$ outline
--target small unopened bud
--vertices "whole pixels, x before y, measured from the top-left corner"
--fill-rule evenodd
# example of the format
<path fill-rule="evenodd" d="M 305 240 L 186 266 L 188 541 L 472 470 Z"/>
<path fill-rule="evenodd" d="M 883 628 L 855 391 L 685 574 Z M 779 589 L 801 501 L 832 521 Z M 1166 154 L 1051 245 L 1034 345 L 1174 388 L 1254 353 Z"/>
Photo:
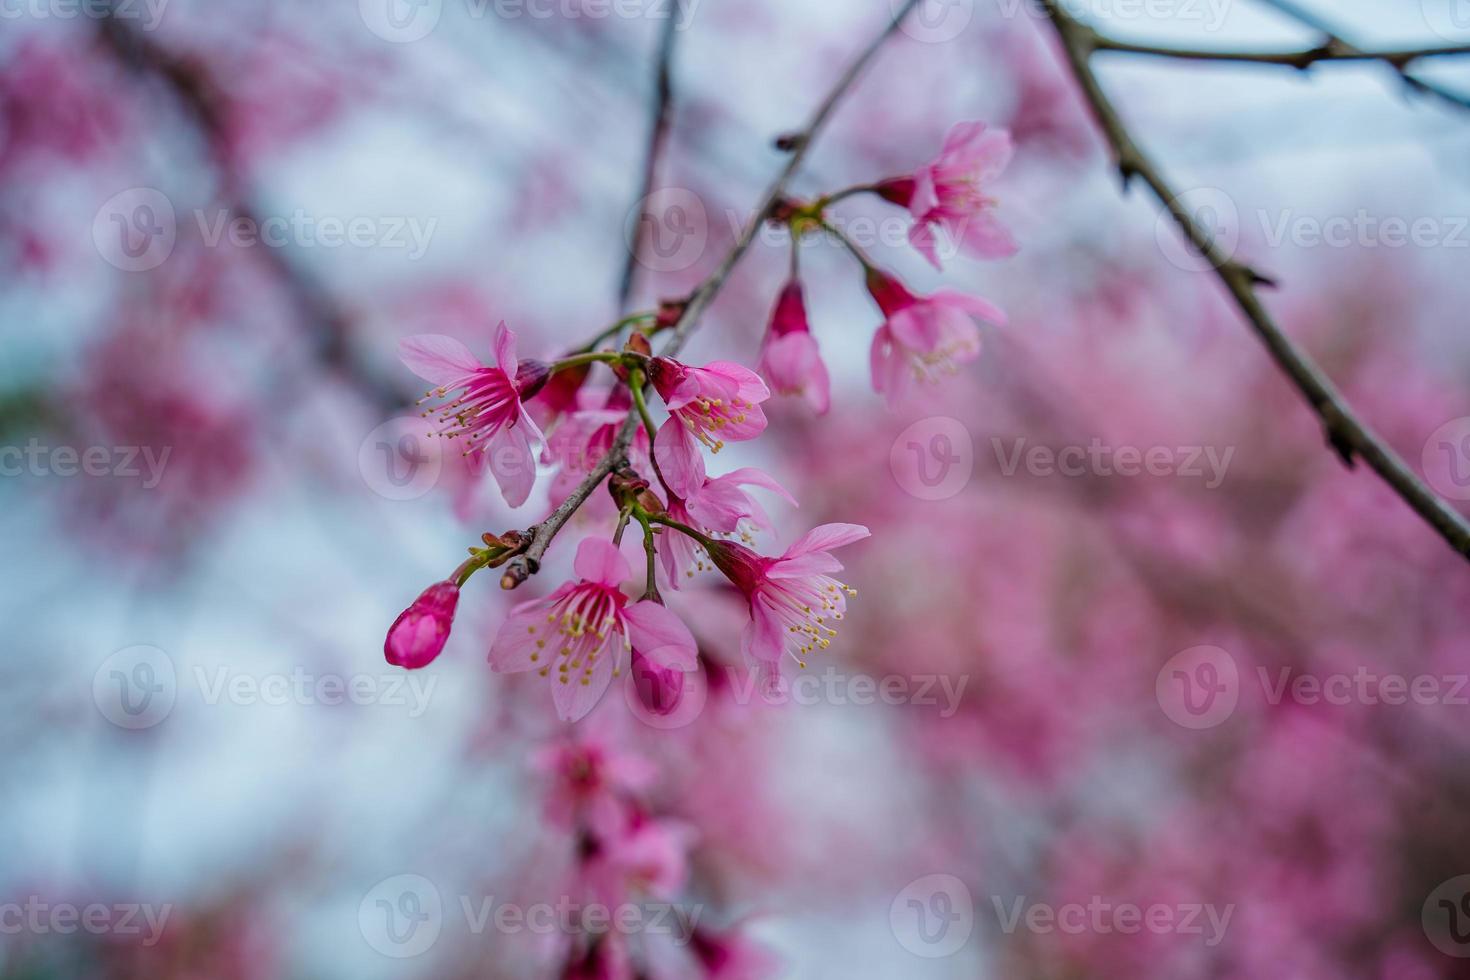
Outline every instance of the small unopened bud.
<path fill-rule="evenodd" d="M 550 367 L 547 363 L 537 360 L 529 359 L 519 362 L 516 380 L 516 384 L 521 400 L 533 398 L 544 387 L 550 375 Z"/>
<path fill-rule="evenodd" d="M 428 665 L 442 652 L 450 632 L 460 592 L 459 587 L 452 581 L 443 581 L 430 586 L 392 623 L 385 641 L 385 658 L 389 664 L 410 669 L 418 669 Z"/>

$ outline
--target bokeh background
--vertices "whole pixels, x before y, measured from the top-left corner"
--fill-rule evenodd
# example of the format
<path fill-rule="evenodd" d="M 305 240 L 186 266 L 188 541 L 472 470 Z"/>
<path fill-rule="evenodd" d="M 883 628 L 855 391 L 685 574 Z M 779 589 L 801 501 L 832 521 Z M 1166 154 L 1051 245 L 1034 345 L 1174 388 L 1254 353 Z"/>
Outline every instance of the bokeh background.
<path fill-rule="evenodd" d="M 799 511 L 772 500 L 771 554 L 824 520 L 866 523 L 874 536 L 844 554 L 857 595 L 841 638 L 799 685 L 762 697 L 739 661 L 739 603 L 708 575 L 669 598 L 700 638 L 703 682 L 673 720 L 649 718 L 620 685 L 577 727 L 560 725 L 535 678 L 491 674 L 484 653 L 510 602 L 488 573 L 470 582 L 446 653 L 411 677 L 382 662 L 385 627 L 481 535 L 534 523 L 545 493 L 516 513 L 404 421 L 422 385 L 395 361 L 400 337 L 448 332 L 486 354 L 498 320 L 518 330 L 523 354 L 550 356 L 613 321 L 639 190 L 664 2 L 124 2 L 0 4 L 0 525 L 5 656 L 0 664 L 0 977 L 893 977 L 1426 978 L 1470 975 L 1470 639 L 1470 570 L 1369 473 L 1345 469 L 1325 447 L 1315 421 L 1143 193 L 1125 195 L 1033 5 L 1002 0 L 932 2 L 886 47 L 815 148 L 794 190 L 806 195 L 908 171 L 930 158 L 955 120 L 1009 127 L 1018 153 L 993 192 L 1022 252 L 1004 263 L 955 262 L 940 276 L 904 245 L 902 214 L 857 198 L 836 209 L 877 258 L 918 287 L 957 286 L 1000 302 L 1012 322 L 986 331 L 983 358 L 917 402 L 889 412 L 866 384 L 867 342 L 879 319 L 848 256 L 828 241 L 803 243 L 809 308 L 835 383 L 830 415 L 776 402 L 768 434 L 720 459 L 766 468 L 797 494 Z M 1470 111 L 1408 90 L 1381 64 L 1292 69 L 1178 65 L 1101 55 L 1096 65 L 1139 137 L 1241 256 L 1280 279 L 1267 302 L 1389 442 L 1456 502 L 1470 499 Z M 772 138 L 801 124 L 842 67 L 893 12 L 886 0 L 685 0 L 674 37 L 674 120 L 652 210 L 670 243 L 638 264 L 634 307 L 686 292 L 717 264 L 783 158 Z M 1316 44 L 1314 32 L 1252 0 L 1099 1 L 1075 9 L 1118 37 L 1276 50 Z M 763 235 L 706 318 L 687 356 L 751 362 L 788 261 L 788 241 Z M 1464 2 L 1313 2 L 1355 43 L 1416 46 L 1470 41 Z M 605 898 L 670 903 L 687 929 L 645 925 L 620 940 L 624 965 L 585 933 L 520 927 L 490 912 Z M 648 833 L 615 856 L 591 853 L 573 815 L 623 806 Z M 593 517 L 571 527 L 518 598 L 543 594 L 565 577 L 578 533 L 603 533 Z M 1424 64 L 1424 76 L 1470 92 L 1470 65 Z M 1089 452 L 1079 472 L 1049 468 L 1037 450 Z M 1153 473 L 1120 475 L 1117 463 L 1153 452 Z M 1397 676 L 1423 697 L 1378 697 Z"/>

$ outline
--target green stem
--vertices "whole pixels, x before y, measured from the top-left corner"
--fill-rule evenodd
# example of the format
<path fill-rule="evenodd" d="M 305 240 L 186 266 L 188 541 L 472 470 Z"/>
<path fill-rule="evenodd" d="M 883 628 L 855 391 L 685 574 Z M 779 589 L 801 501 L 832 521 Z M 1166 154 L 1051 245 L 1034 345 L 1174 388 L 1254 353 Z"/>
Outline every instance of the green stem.
<path fill-rule="evenodd" d="M 585 353 L 593 351 L 599 343 L 618 334 L 626 327 L 641 321 L 656 319 L 657 314 L 652 312 L 640 312 L 623 317 L 592 338 L 588 343 L 584 345 L 580 352 Z"/>
<path fill-rule="evenodd" d="M 647 520 L 673 528 L 697 541 L 707 550 L 716 543 L 709 537 L 689 526 L 663 515 L 650 514 L 646 516 Z"/>
<path fill-rule="evenodd" d="M 550 368 L 553 373 L 563 370 L 595 362 L 615 363 L 623 359 L 622 353 L 601 351 L 589 351 L 576 354 L 559 360 L 552 363 Z"/>
<path fill-rule="evenodd" d="M 450 578 L 457 586 L 462 587 L 474 573 L 484 567 L 497 556 L 497 549 L 487 549 L 475 549 L 469 558 L 464 562 L 451 574 Z"/>
<path fill-rule="evenodd" d="M 862 250 L 837 228 L 829 223 L 824 219 L 820 222 L 823 229 L 834 236 L 863 267 L 866 272 L 872 272 L 875 267 Z"/>
<path fill-rule="evenodd" d="M 655 563 L 656 549 L 653 530 L 650 524 L 650 519 L 648 514 L 639 508 L 634 515 L 642 527 L 644 536 L 644 546 L 647 564 L 646 581 L 646 588 L 642 599 L 662 602 L 656 583 L 656 567 Z"/>

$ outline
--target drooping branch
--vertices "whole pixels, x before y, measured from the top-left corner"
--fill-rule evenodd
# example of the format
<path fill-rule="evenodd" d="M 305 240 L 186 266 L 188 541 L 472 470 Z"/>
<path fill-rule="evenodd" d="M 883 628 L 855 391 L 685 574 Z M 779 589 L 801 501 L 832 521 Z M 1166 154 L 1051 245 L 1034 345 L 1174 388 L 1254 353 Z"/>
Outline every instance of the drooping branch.
<path fill-rule="evenodd" d="M 634 206 L 641 207 L 655 188 L 658 170 L 667 142 L 672 120 L 673 92 L 672 63 L 678 24 L 682 18 L 682 0 L 675 0 L 662 27 L 655 64 L 649 138 L 645 153 L 642 180 Z M 633 291 L 644 238 L 646 234 L 643 220 L 634 223 L 634 238 L 629 247 L 619 286 L 618 308 L 619 314 L 626 314 Z"/>
<path fill-rule="evenodd" d="M 224 113 L 227 96 L 201 62 L 172 52 L 143 33 L 109 6 L 107 16 L 98 20 L 97 35 L 104 48 L 128 70 L 157 80 L 171 93 L 199 135 L 215 169 L 226 209 L 255 228 L 261 225 L 232 150 Z M 381 378 L 354 354 L 350 340 L 350 319 L 316 278 L 287 259 L 280 249 L 265 248 L 262 257 L 300 312 L 311 337 L 311 355 L 322 365 L 353 383 L 385 409 L 398 410 L 404 400 L 401 392 Z"/>
<path fill-rule="evenodd" d="M 1114 52 L 1187 61 L 1236 63 L 1285 67 L 1304 70 L 1322 62 L 1384 62 L 1399 71 L 1420 60 L 1470 54 L 1470 45 L 1368 51 L 1355 49 L 1334 38 L 1317 47 L 1292 51 L 1258 52 L 1182 48 L 1134 43 L 1096 35 L 1095 51 Z"/>
<path fill-rule="evenodd" d="M 1143 179 L 1187 238 L 1207 260 L 1268 352 L 1320 419 L 1329 442 L 1349 467 L 1360 458 L 1459 553 L 1470 559 L 1470 524 L 1423 483 L 1394 451 L 1364 423 L 1316 363 L 1284 333 L 1261 302 L 1256 287 L 1271 280 L 1226 254 L 1208 229 L 1197 220 L 1166 181 L 1162 173 L 1135 142 L 1092 69 L 1089 58 L 1098 48 L 1098 32 L 1070 16 L 1056 0 L 1041 0 L 1061 41 L 1068 63 L 1112 149 L 1126 188 L 1133 178 Z"/>
<path fill-rule="evenodd" d="M 846 94 L 920 0 L 906 0 L 886 27 L 859 53 L 839 77 L 801 131 L 783 136 L 780 144 L 791 153 L 786 164 L 767 189 L 731 249 L 717 268 L 690 294 L 660 354 L 671 357 L 679 352 L 705 311 L 749 249 L 759 229 L 785 194 L 786 188 L 804 162 L 810 148 Z M 629 411 L 610 448 L 569 496 L 543 521 L 529 530 L 530 540 L 526 550 L 507 565 L 501 583 L 503 588 L 514 589 L 539 569 L 540 562 L 555 536 L 607 476 L 624 461 L 641 420 L 635 407 Z"/>
<path fill-rule="evenodd" d="M 1324 39 L 1323 46 L 1352 54 L 1363 55 L 1363 50 L 1343 39 L 1328 22 L 1304 8 L 1293 0 L 1260 0 L 1260 2 L 1302 25 L 1323 35 Z M 1392 60 L 1388 61 L 1412 92 L 1431 95 L 1450 105 L 1463 110 L 1470 110 L 1470 97 L 1457 93 L 1407 72 L 1408 63 L 1396 64 Z"/>

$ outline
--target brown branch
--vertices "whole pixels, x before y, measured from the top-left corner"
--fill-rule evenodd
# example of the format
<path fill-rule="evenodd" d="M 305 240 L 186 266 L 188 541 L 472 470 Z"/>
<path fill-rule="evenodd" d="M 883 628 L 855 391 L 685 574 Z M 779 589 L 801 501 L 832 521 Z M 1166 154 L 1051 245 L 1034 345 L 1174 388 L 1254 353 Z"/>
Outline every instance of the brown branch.
<path fill-rule="evenodd" d="M 1309 355 L 1286 336 L 1260 301 L 1255 287 L 1271 280 L 1227 255 L 1208 230 L 1193 217 L 1158 169 L 1133 140 L 1090 66 L 1090 57 L 1097 48 L 1097 32 L 1068 15 L 1056 0 L 1042 0 L 1058 35 L 1071 68 L 1113 150 L 1126 189 L 1132 177 L 1141 178 L 1169 212 L 1180 229 L 1211 265 L 1261 342 L 1320 419 L 1329 442 L 1349 467 L 1360 457 L 1462 556 L 1470 557 L 1470 524 L 1436 495 L 1410 470 L 1406 463 L 1363 422 Z"/>
<path fill-rule="evenodd" d="M 658 168 L 667 142 L 672 120 L 673 88 L 671 68 L 678 23 L 682 15 L 682 0 L 675 0 L 661 31 L 655 66 L 650 131 L 643 168 L 643 176 L 635 206 L 641 208 L 655 187 Z M 618 292 L 618 313 L 626 315 L 633 291 L 645 233 L 643 220 L 634 224 L 635 231 L 624 266 Z"/>
<path fill-rule="evenodd" d="M 920 0 L 906 0 L 885 29 L 875 37 L 843 72 L 800 132 L 782 137 L 782 146 L 791 153 L 786 165 L 770 185 L 729 253 L 708 278 L 690 294 L 683 310 L 660 354 L 671 357 L 680 351 L 702 315 L 746 253 L 759 230 L 802 165 L 811 146 L 842 99 Z M 503 588 L 513 589 L 539 570 L 540 562 L 555 535 L 617 465 L 624 461 L 640 420 L 635 407 L 627 415 L 608 452 L 547 519 L 530 529 L 531 540 L 526 550 L 507 565 L 501 583 Z"/>
<path fill-rule="evenodd" d="M 172 52 L 132 27 L 125 19 L 112 14 L 109 7 L 109 16 L 99 19 L 97 33 L 105 48 L 129 71 L 158 79 L 172 94 L 199 133 L 218 176 L 226 209 L 256 227 L 260 225 L 232 150 L 225 120 L 227 97 L 204 66 L 195 59 Z M 314 276 L 290 262 L 280 249 L 266 248 L 258 250 L 300 311 L 311 333 L 311 356 L 366 392 L 376 403 L 389 410 L 401 409 L 405 399 L 401 392 L 355 358 L 350 341 L 351 327 L 349 318 Z"/>
<path fill-rule="evenodd" d="M 1302 25 L 1318 32 L 1324 36 L 1324 46 L 1349 53 L 1363 54 L 1363 50 L 1342 38 L 1328 22 L 1297 4 L 1294 0 L 1259 0 L 1264 4 Z M 1407 64 L 1395 64 L 1390 60 L 1391 65 L 1412 92 L 1431 95 L 1450 105 L 1463 110 L 1470 110 L 1470 98 L 1407 73 Z"/>
<path fill-rule="evenodd" d="M 1320 62 L 1384 62 L 1399 71 L 1422 59 L 1470 54 L 1470 45 L 1373 51 L 1359 50 L 1345 45 L 1336 37 L 1321 46 L 1302 50 L 1274 52 L 1249 52 L 1203 49 L 1190 49 L 1132 43 L 1098 35 L 1094 50 L 1189 61 L 1239 63 L 1286 67 L 1304 70 Z"/>

